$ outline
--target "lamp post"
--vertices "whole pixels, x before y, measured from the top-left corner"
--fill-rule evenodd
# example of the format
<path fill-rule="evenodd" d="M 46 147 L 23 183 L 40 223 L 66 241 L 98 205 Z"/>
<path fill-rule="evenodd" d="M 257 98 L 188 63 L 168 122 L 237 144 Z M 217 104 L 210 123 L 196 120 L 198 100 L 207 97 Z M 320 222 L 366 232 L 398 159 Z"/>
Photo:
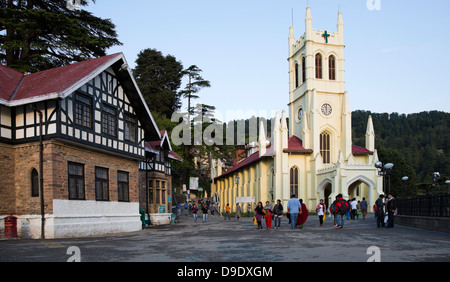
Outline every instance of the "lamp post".
<path fill-rule="evenodd" d="M 392 163 L 383 164 L 383 163 L 379 161 L 375 163 L 375 167 L 381 170 L 378 171 L 378 175 L 383 176 L 383 192 L 386 193 L 385 188 L 385 176 L 388 175 L 389 177 L 388 185 L 389 183 L 388 189 L 388 193 L 390 193 L 390 175 L 391 171 L 394 166 L 394 164 Z"/>
<path fill-rule="evenodd" d="M 409 179 L 409 177 L 408 176 L 404 176 L 402 179 L 402 180 L 404 184 L 404 189 L 405 197 L 406 199 L 406 183 Z"/>
<path fill-rule="evenodd" d="M 436 190 L 438 189 L 439 185 L 437 182 L 440 178 L 440 173 L 438 172 L 433 172 L 432 176 L 433 178 L 433 186 L 435 189 Z"/>

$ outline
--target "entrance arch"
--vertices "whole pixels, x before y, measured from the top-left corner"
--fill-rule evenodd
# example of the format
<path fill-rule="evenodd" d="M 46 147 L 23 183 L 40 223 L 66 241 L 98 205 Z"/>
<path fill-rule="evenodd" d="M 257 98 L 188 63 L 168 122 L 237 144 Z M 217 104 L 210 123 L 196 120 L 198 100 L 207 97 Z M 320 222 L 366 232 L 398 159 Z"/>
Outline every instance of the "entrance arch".
<path fill-rule="evenodd" d="M 361 175 L 358 176 L 350 180 L 347 184 L 349 198 L 353 198 L 362 197 L 363 193 L 363 191 L 359 190 L 358 189 L 362 183 L 369 187 L 369 192 L 376 187 L 375 183 L 372 180 L 365 176 Z"/>
<path fill-rule="evenodd" d="M 319 184 L 317 192 L 319 193 L 321 199 L 323 199 L 327 207 L 329 207 L 329 205 L 332 201 L 330 203 L 330 196 L 332 192 L 332 183 L 331 179 L 327 178 L 326 178 Z"/>

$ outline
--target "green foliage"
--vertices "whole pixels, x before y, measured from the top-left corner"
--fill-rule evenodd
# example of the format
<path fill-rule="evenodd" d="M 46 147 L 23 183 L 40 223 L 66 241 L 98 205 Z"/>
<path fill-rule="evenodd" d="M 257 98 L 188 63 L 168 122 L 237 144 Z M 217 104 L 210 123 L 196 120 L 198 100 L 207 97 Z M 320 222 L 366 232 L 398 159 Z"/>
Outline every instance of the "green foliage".
<path fill-rule="evenodd" d="M 73 11 L 67 9 L 67 1 L 63 0 L 54 1 L 46 0 L 24 1 L 0 0 L 0 63 L 4 64 L 21 72 L 27 71 L 32 72 L 44 70 L 100 56 L 104 56 L 107 49 L 115 45 L 121 45 L 117 38 L 114 24 L 108 19 L 102 19 L 85 10 Z M 80 6 L 87 6 L 88 2 L 83 0 Z"/>
<path fill-rule="evenodd" d="M 154 49 L 145 49 L 138 54 L 138 58 L 136 60 L 136 67 L 133 71 L 137 83 L 152 113 L 158 113 L 163 115 L 167 118 L 170 118 L 173 112 L 177 110 L 181 107 L 180 94 L 177 92 L 181 85 L 183 67 L 181 62 L 177 61 L 175 57 L 171 55 L 164 56 L 161 52 Z"/>
<path fill-rule="evenodd" d="M 439 172 L 442 176 L 439 182 L 443 188 L 445 180 L 450 178 L 450 132 L 449 128 L 450 120 L 450 113 L 435 111 L 416 113 L 407 115 L 395 113 L 390 114 L 384 113 L 373 113 L 366 111 L 356 111 L 352 113 L 353 139 L 354 144 L 365 147 L 364 139 L 367 123 L 368 116 L 372 115 L 376 139 L 376 143 L 380 161 L 385 163 L 390 162 L 395 164 L 391 178 L 391 188 L 402 190 L 404 183 L 401 183 L 401 178 L 408 175 L 409 179 L 406 185 L 410 192 L 425 193 L 418 188 L 429 189 L 433 183 L 432 176 L 432 172 Z"/>

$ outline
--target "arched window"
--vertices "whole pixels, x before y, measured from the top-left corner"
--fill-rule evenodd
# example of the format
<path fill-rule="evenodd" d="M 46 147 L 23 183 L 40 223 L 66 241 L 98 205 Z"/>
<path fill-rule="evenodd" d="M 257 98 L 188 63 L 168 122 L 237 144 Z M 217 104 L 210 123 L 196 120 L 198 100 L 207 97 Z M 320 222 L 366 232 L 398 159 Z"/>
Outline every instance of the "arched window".
<path fill-rule="evenodd" d="M 39 197 L 39 177 L 38 173 L 36 169 L 33 169 L 31 173 L 31 196 L 34 197 Z"/>
<path fill-rule="evenodd" d="M 295 77 L 295 88 L 298 88 L 299 86 L 299 66 L 297 62 L 295 65 L 295 71 L 294 69 L 295 75 L 294 73 Z"/>
<path fill-rule="evenodd" d="M 290 195 L 295 194 L 298 198 L 298 168 L 296 167 L 292 167 L 290 170 Z"/>
<path fill-rule="evenodd" d="M 315 57 L 315 61 L 316 79 L 322 79 L 322 55 L 319 53 L 317 53 Z"/>
<path fill-rule="evenodd" d="M 303 84 L 306 80 L 306 61 L 305 57 L 302 57 L 302 82 Z"/>
<path fill-rule="evenodd" d="M 334 56 L 332 55 L 330 55 L 328 60 L 329 62 L 329 79 L 332 80 L 336 80 L 336 61 Z"/>
<path fill-rule="evenodd" d="M 328 132 L 323 132 L 320 136 L 320 151 L 323 161 L 323 163 L 328 164 L 331 162 L 330 159 L 330 136 Z"/>

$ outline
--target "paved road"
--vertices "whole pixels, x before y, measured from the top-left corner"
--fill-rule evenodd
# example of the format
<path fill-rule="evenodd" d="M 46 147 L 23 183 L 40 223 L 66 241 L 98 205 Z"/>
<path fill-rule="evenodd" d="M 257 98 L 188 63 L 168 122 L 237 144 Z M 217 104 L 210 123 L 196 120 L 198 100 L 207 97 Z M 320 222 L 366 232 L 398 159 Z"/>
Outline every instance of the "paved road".
<path fill-rule="evenodd" d="M 355 262 L 365 262 L 369 260 L 380 260 L 384 262 L 450 262 L 450 234 L 433 232 L 399 226 L 389 229 L 377 227 L 372 214 L 364 222 L 362 219 L 346 221 L 344 230 L 335 230 L 329 217 L 321 228 L 315 215 L 310 217 L 302 230 L 290 230 L 286 218 L 283 217 L 282 228 L 275 230 L 257 230 L 250 218 L 243 218 L 239 222 L 234 219 L 230 221 L 210 216 L 207 223 L 202 223 L 200 218 L 195 224 L 190 216 L 181 216 L 180 223 L 163 226 L 156 226 L 137 232 L 79 239 L 37 240 L 0 240 L 0 261 L 13 262 L 65 262 L 70 259 L 79 259 L 83 262 L 332 262 L 336 261 Z"/>

